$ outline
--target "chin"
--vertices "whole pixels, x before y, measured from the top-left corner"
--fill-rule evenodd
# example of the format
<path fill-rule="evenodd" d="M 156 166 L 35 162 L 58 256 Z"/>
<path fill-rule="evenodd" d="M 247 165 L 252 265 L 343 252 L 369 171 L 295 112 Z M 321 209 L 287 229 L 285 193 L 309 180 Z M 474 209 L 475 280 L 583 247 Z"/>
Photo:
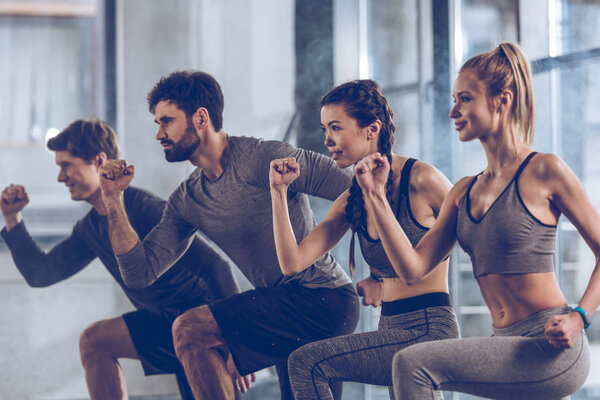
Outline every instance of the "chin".
<path fill-rule="evenodd" d="M 337 167 L 340 168 L 346 168 L 352 165 L 353 165 L 353 163 L 349 163 L 344 160 L 340 159 L 334 161 Z"/>

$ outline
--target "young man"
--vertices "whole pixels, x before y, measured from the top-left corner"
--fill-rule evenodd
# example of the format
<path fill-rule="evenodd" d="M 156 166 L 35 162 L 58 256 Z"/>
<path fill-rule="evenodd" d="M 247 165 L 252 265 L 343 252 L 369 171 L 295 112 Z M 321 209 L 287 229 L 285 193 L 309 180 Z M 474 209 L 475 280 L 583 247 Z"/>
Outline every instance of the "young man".
<path fill-rule="evenodd" d="M 351 173 L 337 168 L 330 158 L 279 142 L 229 136 L 222 130 L 223 97 L 219 85 L 213 77 L 203 72 L 174 72 L 161 79 L 148 95 L 149 107 L 159 127 L 156 137 L 162 144 L 166 158 L 170 162 L 188 160 L 198 168 L 170 197 L 161 221 L 142 242 L 131 227 L 124 209 L 122 192 L 133 178 L 134 169 L 123 161 L 113 162 L 101 167 L 104 204 L 107 209 L 111 240 L 125 283 L 133 287 L 144 287 L 169 268 L 186 246 L 188 238 L 198 229 L 204 233 L 228 255 L 256 288 L 225 300 L 190 310 L 178 318 L 173 326 L 175 348 L 197 399 L 231 399 L 234 394 L 233 376 L 236 389 L 244 390 L 246 381 L 239 377 L 268 366 L 285 362 L 289 353 L 307 342 L 353 332 L 359 315 L 357 294 L 347 275 L 328 252 L 299 275 L 284 276 L 279 266 L 274 243 L 272 217 L 270 205 L 269 164 L 275 158 L 294 157 L 299 161 L 301 176 L 291 186 L 289 205 L 294 232 L 300 241 L 316 224 L 306 193 L 333 200 L 350 186 Z M 232 355 L 225 364 L 215 351 L 215 346 L 227 345 Z"/>
<path fill-rule="evenodd" d="M 61 168 L 57 180 L 67 186 L 73 200 L 88 202 L 92 207 L 89 213 L 77 223 L 68 237 L 47 252 L 40 249 L 28 232 L 22 219 L 21 210 L 27 205 L 29 198 L 23 186 L 11 185 L 2 192 L 0 206 L 6 225 L 1 234 L 11 252 L 15 264 L 31 287 L 46 287 L 74 275 L 98 257 L 138 310 L 118 317 L 94 323 L 82 333 L 80 340 L 80 354 L 91 399 L 127 399 L 125 380 L 118 362 L 119 358 L 140 359 L 146 375 L 166 373 L 175 373 L 183 399 L 194 399 L 175 353 L 172 342 L 171 325 L 175 318 L 185 310 L 238 293 L 239 288 L 233 276 L 230 264 L 206 241 L 197 236 L 192 239 L 189 249 L 182 249 L 181 254 L 185 253 L 174 266 L 147 288 L 131 289 L 124 284 L 108 238 L 106 212 L 102 199 L 98 169 L 110 159 L 118 158 L 119 151 L 115 133 L 109 125 L 99 120 L 77 120 L 48 142 L 48 148 L 55 152 L 56 164 Z M 123 192 L 124 206 L 137 235 L 144 237 L 161 218 L 165 202 L 151 193 L 132 187 Z"/>

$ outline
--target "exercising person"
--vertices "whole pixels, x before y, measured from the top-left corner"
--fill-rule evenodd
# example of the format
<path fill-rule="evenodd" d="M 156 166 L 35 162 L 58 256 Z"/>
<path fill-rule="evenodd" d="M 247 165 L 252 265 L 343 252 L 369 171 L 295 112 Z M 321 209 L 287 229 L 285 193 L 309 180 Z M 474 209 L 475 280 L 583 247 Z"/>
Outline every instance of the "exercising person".
<path fill-rule="evenodd" d="M 333 399 L 328 382 L 333 381 L 352 381 L 392 387 L 391 362 L 396 351 L 415 343 L 460 336 L 454 311 L 450 304 L 447 285 L 448 260 L 443 260 L 434 272 L 417 284 L 410 286 L 398 278 L 388 256 L 390 242 L 373 217 L 374 209 L 384 205 L 365 200 L 373 184 L 368 178 L 372 175 L 355 167 L 355 178 L 351 187 L 336 199 L 324 220 L 317 226 L 298 244 L 290 223 L 288 208 L 288 189 L 293 182 L 307 172 L 292 157 L 272 161 L 270 176 L 274 232 L 278 258 L 285 275 L 301 273 L 336 244 L 350 228 L 353 234 L 350 250 L 353 258 L 354 233 L 358 236 L 363 255 L 373 271 L 371 277 L 358 283 L 359 292 L 364 295 L 364 305 L 378 305 L 381 297 L 382 309 L 378 331 L 341 336 L 310 343 L 293 352 L 288 361 L 291 385 L 296 399 Z M 389 222 L 400 226 L 406 231 L 412 246 L 416 245 L 433 223 L 451 186 L 447 179 L 433 167 L 423 162 L 393 153 L 394 131 L 393 112 L 377 83 L 371 80 L 355 80 L 331 89 L 321 100 L 321 123 L 325 136 L 325 144 L 339 168 L 350 167 L 372 153 L 380 152 L 392 167 L 382 184 L 385 206 L 391 210 Z"/>
<path fill-rule="evenodd" d="M 59 170 L 58 181 L 68 187 L 72 200 L 88 202 L 93 208 L 75 226 L 70 235 L 47 252 L 43 251 L 28 233 L 21 212 L 30 200 L 27 192 L 22 185 L 10 185 L 2 191 L 0 207 L 6 225 L 1 234 L 10 251 L 16 266 L 31 287 L 47 287 L 75 275 L 98 257 L 137 310 L 111 319 L 95 322 L 82 333 L 80 339 L 80 354 L 91 399 L 124 399 L 128 398 L 125 380 L 118 358 L 140 359 L 145 375 L 175 373 L 183 400 L 193 399 L 184 371 L 175 354 L 172 341 L 171 328 L 173 320 L 185 310 L 236 294 L 240 291 L 230 265 L 208 242 L 195 235 L 189 248 L 174 266 L 147 288 L 130 289 L 123 281 L 107 235 L 108 230 L 106 212 L 102 200 L 98 170 L 109 159 L 118 158 L 119 152 L 117 138 L 112 128 L 103 121 L 93 119 L 74 121 L 46 144 L 54 154 Z M 138 236 L 144 237 L 160 219 L 165 205 L 164 201 L 151 193 L 131 186 L 123 193 L 125 209 Z"/>
<path fill-rule="evenodd" d="M 584 330 L 600 302 L 600 218 L 588 199 L 578 178 L 558 156 L 533 152 L 532 147 L 534 116 L 533 83 L 528 61 L 518 46 L 512 43 L 502 43 L 492 51 L 474 56 L 461 67 L 453 89 L 455 104 L 450 113 L 461 141 L 480 140 L 486 154 L 488 166 L 478 175 L 461 179 L 450 192 L 434 225 L 414 249 L 400 227 L 388 223 L 390 211 L 376 213 L 375 217 L 395 241 L 392 245 L 397 251 L 390 257 L 399 276 L 409 284 L 416 284 L 435 271 L 436 266 L 448 253 L 457 240 L 471 258 L 474 274 L 493 321 L 493 337 L 443 340 L 419 344 L 402 350 L 393 358 L 393 377 L 396 399 L 433 399 L 436 390 L 449 390 L 495 399 L 559 399 L 571 395 L 585 382 L 590 366 L 589 350 Z M 596 256 L 596 265 L 587 288 L 577 307 L 571 309 L 560 289 L 553 267 L 556 226 L 562 213 L 572 222 Z M 358 163 L 378 184 L 374 191 L 380 203 L 383 189 L 381 179 L 388 174 L 389 166 L 385 157 L 374 155 Z"/>
<path fill-rule="evenodd" d="M 199 229 L 226 253 L 256 288 L 224 300 L 190 310 L 177 318 L 173 326 L 175 348 L 197 399 L 231 399 L 235 389 L 245 391 L 248 374 L 272 365 L 285 363 L 293 350 L 308 342 L 353 332 L 359 317 L 357 294 L 348 276 L 329 253 L 324 253 L 302 272 L 287 275 L 277 262 L 269 200 L 269 162 L 275 158 L 294 157 L 309 173 L 291 186 L 290 209 L 293 228 L 298 238 L 306 236 L 316 225 L 306 193 L 333 200 L 350 185 L 351 172 L 340 169 L 327 157 L 280 142 L 227 135 L 222 128 L 223 96 L 218 83 L 211 75 L 197 71 L 182 71 L 162 78 L 148 95 L 149 107 L 159 127 L 156 137 L 163 146 L 166 159 L 171 162 L 189 160 L 197 168 L 170 197 L 161 222 L 142 241 L 131 228 L 123 208 L 122 193 L 133 177 L 134 169 L 123 160 L 103 165 L 101 182 L 104 204 L 108 211 L 110 237 L 126 285 L 144 288 L 170 267 L 184 250 L 191 235 Z M 225 344 L 232 355 L 225 364 L 214 350 Z"/>

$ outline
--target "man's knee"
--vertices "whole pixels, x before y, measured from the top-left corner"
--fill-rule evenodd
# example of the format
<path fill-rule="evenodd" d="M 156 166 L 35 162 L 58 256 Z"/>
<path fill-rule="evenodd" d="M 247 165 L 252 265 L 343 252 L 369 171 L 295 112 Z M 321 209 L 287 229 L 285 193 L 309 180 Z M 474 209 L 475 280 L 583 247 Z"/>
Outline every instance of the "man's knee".
<path fill-rule="evenodd" d="M 192 349 L 200 350 L 213 347 L 219 343 L 216 343 L 216 336 L 218 331 L 218 327 L 208 307 L 204 306 L 187 311 L 176 318 L 172 326 L 172 333 L 174 346 L 177 354 L 179 355 L 183 352 Z"/>
<path fill-rule="evenodd" d="M 87 327 L 81 334 L 79 340 L 79 347 L 81 359 L 84 364 L 99 356 L 110 356 L 110 350 L 107 338 L 106 325 L 103 321 L 98 321 Z"/>

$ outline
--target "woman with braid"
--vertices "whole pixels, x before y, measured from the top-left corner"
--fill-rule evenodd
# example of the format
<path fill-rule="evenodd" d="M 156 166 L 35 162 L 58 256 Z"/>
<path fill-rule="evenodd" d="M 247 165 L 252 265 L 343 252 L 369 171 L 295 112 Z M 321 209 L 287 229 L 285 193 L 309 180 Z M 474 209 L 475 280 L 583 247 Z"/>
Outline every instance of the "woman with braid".
<path fill-rule="evenodd" d="M 365 207 L 364 194 L 355 178 L 350 189 L 335 201 L 324 220 L 298 245 L 291 227 L 287 209 L 287 188 L 302 172 L 293 158 L 272 160 L 270 175 L 274 230 L 278 259 L 284 275 L 292 275 L 305 269 L 335 245 L 350 228 L 353 233 L 351 248 L 351 273 L 354 268 L 353 263 L 354 233 L 358 236 L 363 255 L 373 272 L 370 277 L 358 283 L 359 292 L 364 296 L 363 303 L 377 305 L 380 296 L 372 290 L 382 290 L 382 313 L 377 331 L 337 337 L 308 344 L 291 354 L 288 361 L 290 380 L 296 399 L 332 399 L 328 381 L 352 381 L 391 387 L 391 361 L 395 352 L 413 344 L 433 340 L 459 337 L 459 332 L 454 312 L 449 301 L 447 280 L 448 260 L 441 261 L 438 269 L 416 285 L 408 285 L 398 278 L 387 254 L 390 250 L 385 239 L 374 223 L 372 209 Z M 385 205 L 394 211 L 390 221 L 408 231 L 412 245 L 416 245 L 434 221 L 451 186 L 445 177 L 430 165 L 392 153 L 395 129 L 392 110 L 376 82 L 369 80 L 359 80 L 346 83 L 331 90 L 321 100 L 321 122 L 325 136 L 325 144 L 338 167 L 349 167 L 372 153 L 380 152 L 392 166 L 385 185 Z"/>
<path fill-rule="evenodd" d="M 518 46 L 512 43 L 502 43 L 495 50 L 474 56 L 462 66 L 455 83 L 453 93 L 455 104 L 450 113 L 461 141 L 479 140 L 485 150 L 488 166 L 476 176 L 463 178 L 452 189 L 431 229 L 414 248 L 400 227 L 389 223 L 391 210 L 382 208 L 389 165 L 386 157 L 373 156 L 361 161 L 356 168 L 365 171 L 359 178 L 367 204 L 382 237 L 395 239 L 388 254 L 401 280 L 411 285 L 417 285 L 440 268 L 435 266 L 446 256 L 457 240 L 471 258 L 474 274 L 493 321 L 493 336 L 422 343 L 401 350 L 393 359 L 394 392 L 398 400 L 432 400 L 437 390 L 449 390 L 494 399 L 561 399 L 573 393 L 585 382 L 590 366 L 588 343 L 583 331 L 600 302 L 600 217 L 588 199 L 578 178 L 561 159 L 552 154 L 538 154 L 531 149 L 534 116 L 533 85 L 529 63 Z M 556 227 L 561 213 L 570 220 L 594 253 L 596 261 L 589 283 L 577 307 L 569 307 L 557 281 L 553 266 Z"/>

